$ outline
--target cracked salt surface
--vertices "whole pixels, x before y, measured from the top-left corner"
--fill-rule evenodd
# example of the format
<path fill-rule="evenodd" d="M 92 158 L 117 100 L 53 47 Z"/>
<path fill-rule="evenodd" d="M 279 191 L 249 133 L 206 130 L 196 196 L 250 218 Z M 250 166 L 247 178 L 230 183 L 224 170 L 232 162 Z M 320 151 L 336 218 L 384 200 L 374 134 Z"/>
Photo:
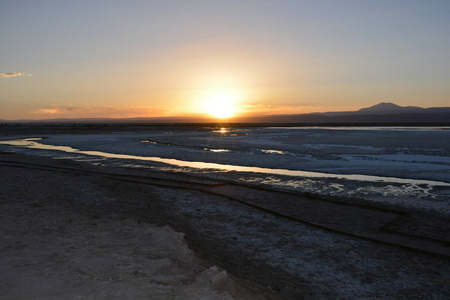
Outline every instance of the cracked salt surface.
<path fill-rule="evenodd" d="M 449 289 L 432 288 L 437 283 L 427 280 L 427 268 L 431 268 L 439 276 L 437 281 L 444 282 L 450 273 L 446 273 L 449 267 L 433 261 L 426 262 L 427 257 L 411 256 L 395 248 L 381 247 L 377 244 L 343 235 L 334 234 L 299 223 L 293 223 L 275 216 L 259 212 L 238 203 L 209 197 L 204 197 L 194 192 L 184 193 L 184 197 L 180 197 L 178 192 L 158 187 L 158 194 L 163 195 L 172 215 L 192 221 L 196 224 L 196 228 L 210 240 L 219 243 L 225 264 L 242 264 L 247 268 L 255 268 L 248 260 L 240 261 L 241 257 L 252 257 L 257 264 L 262 263 L 285 271 L 299 279 L 298 285 L 306 284 L 316 293 L 314 299 L 333 299 L 337 297 L 344 299 L 359 298 L 357 299 L 388 298 L 397 293 L 407 298 L 406 294 L 413 298 L 420 294 L 425 298 L 434 296 L 438 299 L 445 299 Z M 306 294 L 302 296 L 308 298 Z"/>

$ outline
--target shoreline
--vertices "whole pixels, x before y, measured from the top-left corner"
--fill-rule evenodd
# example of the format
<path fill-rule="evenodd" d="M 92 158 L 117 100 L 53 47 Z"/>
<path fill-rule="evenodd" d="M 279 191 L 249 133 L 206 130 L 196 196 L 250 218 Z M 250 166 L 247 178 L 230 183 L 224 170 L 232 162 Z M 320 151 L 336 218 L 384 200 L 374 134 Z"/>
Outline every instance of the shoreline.
<path fill-rule="evenodd" d="M 256 173 L 261 173 L 267 175 L 277 175 L 295 177 L 300 177 L 324 179 L 331 179 L 350 180 L 360 182 L 378 182 L 398 184 L 405 184 L 426 185 L 436 187 L 450 187 L 450 182 L 431 180 L 407 178 L 391 177 L 361 174 L 347 174 L 343 173 L 339 174 L 299 170 L 281 169 L 262 167 L 234 165 L 197 161 L 190 161 L 170 158 L 152 157 L 124 154 L 120 154 L 98 151 L 88 151 L 82 150 L 68 146 L 61 146 L 49 144 L 45 144 L 38 142 L 44 138 L 24 138 L 15 140 L 0 140 L 0 144 L 4 144 L 10 146 L 18 146 L 23 147 L 22 145 L 26 143 L 30 145 L 24 148 L 58 151 L 69 153 L 79 154 L 97 157 L 119 159 L 143 161 L 148 161 L 158 163 L 162 163 L 177 167 L 183 167 L 199 169 L 214 169 L 226 171 Z"/>
<path fill-rule="evenodd" d="M 37 136 L 47 136 L 42 150 L 18 146 L 14 151 L 18 153 L 70 159 L 81 161 L 90 161 L 94 164 L 145 170 L 152 172 L 166 171 L 189 174 L 205 178 L 217 179 L 280 190 L 297 192 L 341 199 L 342 202 L 355 203 L 416 214 L 426 213 L 441 217 L 449 217 L 449 188 L 438 184 L 449 185 L 447 179 L 448 169 L 445 156 L 448 151 L 448 146 L 443 150 L 444 158 L 437 159 L 409 156 L 408 161 L 418 159 L 410 163 L 395 165 L 397 159 L 390 157 L 391 162 L 383 162 L 383 157 L 378 161 L 369 154 L 362 154 L 355 164 L 348 162 L 354 160 L 344 153 L 342 159 L 329 157 L 339 144 L 322 155 L 320 151 L 307 150 L 306 157 L 313 154 L 317 156 L 307 160 L 300 157 L 291 157 L 290 153 L 279 155 L 246 153 L 242 155 L 240 151 L 245 151 L 245 145 L 231 146 L 234 150 L 229 153 L 215 153 L 203 150 L 204 143 L 218 144 L 213 147 L 224 147 L 222 140 L 233 142 L 228 137 L 212 132 L 212 139 L 205 138 L 205 131 L 200 134 L 201 140 L 190 138 L 197 133 L 153 131 L 134 132 L 131 128 L 130 132 L 108 133 L 103 131 L 70 133 L 66 135 L 55 135 L 45 130 Z M 169 140 L 183 139 L 175 145 L 170 144 L 152 145 L 156 143 L 143 143 L 138 139 L 144 136 L 152 135 L 164 140 L 167 133 Z M 266 173 L 254 173 L 255 165 L 257 170 L 264 171 L 281 170 L 301 176 Z M 351 180 L 355 176 L 372 177 L 372 181 Z M 241 171 L 220 169 L 221 166 L 238 167 Z M 396 182 L 380 182 L 375 179 L 392 179 Z M 50 150 L 54 147 L 68 150 L 68 152 Z M 5 151 L 14 146 L 0 145 Z M 326 177 L 307 177 L 311 173 Z M 215 169 L 201 168 L 204 166 L 218 167 Z M 430 162 L 420 162 L 421 159 L 430 159 Z M 336 175 L 329 179 L 327 174 Z M 23 132 L 24 136 L 34 136 Z M 13 135 L 2 139 L 12 139 Z M 198 147 L 191 149 L 193 143 Z M 430 185 L 426 183 L 435 183 L 439 185 Z M 181 161 L 183 165 L 175 165 Z M 200 160 L 200 165 L 194 167 Z M 208 132 L 206 138 L 211 136 Z"/>

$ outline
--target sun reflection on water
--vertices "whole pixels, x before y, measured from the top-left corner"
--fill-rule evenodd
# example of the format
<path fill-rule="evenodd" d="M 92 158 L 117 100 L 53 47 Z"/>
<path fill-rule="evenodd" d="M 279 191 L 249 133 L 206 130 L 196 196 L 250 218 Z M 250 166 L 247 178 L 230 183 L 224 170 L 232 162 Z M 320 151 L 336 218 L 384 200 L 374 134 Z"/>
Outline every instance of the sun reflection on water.
<path fill-rule="evenodd" d="M 221 134 L 228 133 L 230 132 L 230 128 L 220 128 L 219 130 L 215 130 L 212 132 L 219 133 L 223 133 Z"/>

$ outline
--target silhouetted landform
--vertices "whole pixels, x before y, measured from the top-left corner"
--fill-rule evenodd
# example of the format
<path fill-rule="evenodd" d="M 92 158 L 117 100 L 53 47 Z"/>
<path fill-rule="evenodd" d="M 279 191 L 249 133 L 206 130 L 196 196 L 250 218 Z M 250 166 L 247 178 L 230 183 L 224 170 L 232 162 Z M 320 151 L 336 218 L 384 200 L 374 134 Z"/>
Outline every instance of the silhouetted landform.
<path fill-rule="evenodd" d="M 401 106 L 391 103 L 380 103 L 373 106 L 355 111 L 334 112 L 299 114 L 264 115 L 260 116 L 242 117 L 238 117 L 227 120 L 224 120 L 220 123 L 237 123 L 244 124 L 248 123 L 269 124 L 296 124 L 319 125 L 328 125 L 332 124 L 347 125 L 415 125 L 419 124 L 434 125 L 450 125 L 450 107 L 440 107 L 424 108 L 413 106 Z M 192 124 L 190 123 L 214 124 L 218 123 L 217 119 L 206 117 L 162 117 L 158 118 L 81 118 L 73 119 L 67 118 L 40 120 L 0 120 L 0 123 L 109 123 L 114 123 L 131 124 L 136 123 L 159 124 Z"/>

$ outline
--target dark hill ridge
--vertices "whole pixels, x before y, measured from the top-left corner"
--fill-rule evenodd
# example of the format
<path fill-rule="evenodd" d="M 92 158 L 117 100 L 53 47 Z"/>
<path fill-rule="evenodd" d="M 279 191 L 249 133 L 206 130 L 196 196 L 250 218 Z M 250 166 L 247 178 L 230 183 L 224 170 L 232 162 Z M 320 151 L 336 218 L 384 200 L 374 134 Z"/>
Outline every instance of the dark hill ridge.
<path fill-rule="evenodd" d="M 383 102 L 367 108 L 363 108 L 357 111 L 377 111 L 394 110 L 400 110 L 404 107 L 402 107 L 393 103 L 387 102 Z M 411 107 L 413 106 L 408 106 Z"/>
<path fill-rule="evenodd" d="M 267 115 L 263 116 L 241 117 L 237 117 L 230 120 L 222 121 L 228 123 L 273 123 L 324 124 L 393 124 L 397 125 L 406 124 L 422 124 L 427 125 L 437 124 L 450 126 L 450 107 L 442 107 L 424 108 L 413 106 L 400 106 L 393 103 L 383 102 L 370 107 L 360 109 L 356 111 L 334 112 L 299 114 Z M 12 121 L 4 120 L 0 120 L 0 123 L 77 123 L 88 124 L 86 123 L 125 124 L 134 123 L 161 124 L 208 123 L 218 123 L 217 119 L 206 117 L 160 117 L 158 118 L 99 118 L 69 119 L 27 120 L 18 120 Z"/>
<path fill-rule="evenodd" d="M 373 106 L 365 108 L 362 108 L 356 111 L 336 112 L 331 112 L 321 113 L 328 116 L 345 115 L 357 115 L 390 114 L 395 114 L 414 113 L 418 114 L 425 113 L 450 113 L 450 107 L 439 107 L 425 108 L 414 106 L 400 106 L 393 103 L 386 102 L 382 102 Z"/>
<path fill-rule="evenodd" d="M 388 103 L 384 102 L 367 108 L 363 108 L 357 111 L 359 113 L 380 113 L 384 114 L 389 113 L 418 113 L 426 111 L 426 109 L 424 108 L 413 106 L 408 106 L 404 107 L 397 105 L 393 103 Z"/>

